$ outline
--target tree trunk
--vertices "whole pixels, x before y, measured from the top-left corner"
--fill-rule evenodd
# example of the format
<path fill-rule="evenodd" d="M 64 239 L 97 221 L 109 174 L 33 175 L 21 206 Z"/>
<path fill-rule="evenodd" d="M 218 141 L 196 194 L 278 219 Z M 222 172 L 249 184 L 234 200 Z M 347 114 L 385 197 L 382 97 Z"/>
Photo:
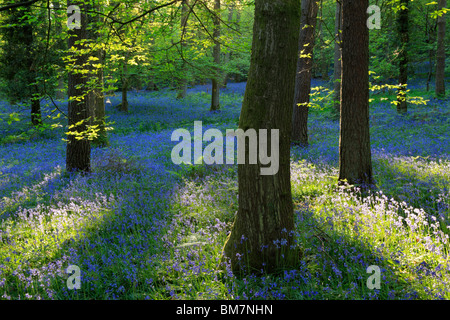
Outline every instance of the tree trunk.
<path fill-rule="evenodd" d="M 215 0 L 214 5 L 214 9 L 215 15 L 213 19 L 214 27 L 213 35 L 215 44 L 213 50 L 213 56 L 215 68 L 214 73 L 212 80 L 212 89 L 211 106 L 210 111 L 216 111 L 220 110 L 220 96 L 219 87 L 221 82 L 220 67 L 220 43 L 219 39 L 220 35 L 220 21 L 219 17 L 220 13 L 220 0 Z"/>
<path fill-rule="evenodd" d="M 58 82 L 57 88 L 55 94 L 55 98 L 58 100 L 62 100 L 66 99 L 65 79 L 64 73 L 63 73 L 58 76 L 57 84 Z M 53 6 L 54 10 L 54 14 L 57 19 L 56 18 L 55 30 L 56 34 L 62 34 L 63 30 L 62 24 L 57 21 L 60 19 L 61 11 L 60 12 L 61 6 L 59 1 L 52 1 Z M 61 44 L 57 46 L 57 49 L 62 50 L 66 49 L 62 41 Z M 58 64 L 61 66 L 62 62 Z"/>
<path fill-rule="evenodd" d="M 342 5 L 340 2 L 336 2 L 335 21 L 335 35 L 334 58 L 334 110 L 336 114 L 340 114 L 340 94 L 341 88 L 340 90 L 341 85 L 342 61 L 341 62 L 342 53 L 341 46 L 342 36 L 341 32 L 342 28 Z"/>
<path fill-rule="evenodd" d="M 307 126 L 308 120 L 308 106 L 310 99 L 312 57 L 314 45 L 314 35 L 318 10 L 318 6 L 316 0 L 302 0 L 301 5 L 301 23 L 299 41 L 299 50 L 300 56 L 297 62 L 297 70 L 295 84 L 295 94 L 293 110 L 292 133 L 292 143 L 304 146 L 308 146 L 308 130 Z"/>
<path fill-rule="evenodd" d="M 183 56 L 187 48 L 187 44 L 185 39 L 183 39 L 186 35 L 188 23 L 189 11 L 190 13 L 189 4 L 189 0 L 184 0 L 182 4 L 181 15 L 181 30 L 182 34 L 181 36 L 182 40 L 181 44 Z M 180 78 L 178 80 L 177 96 L 176 99 L 182 99 L 186 97 L 187 91 L 187 86 L 188 82 L 186 68 L 186 64 L 183 57 L 180 74 Z"/>
<path fill-rule="evenodd" d="M 98 125 L 97 137 L 95 137 L 91 143 L 99 147 L 104 147 L 108 145 L 108 139 L 106 129 L 106 119 L 104 93 L 103 91 L 104 87 L 103 71 L 104 57 L 104 50 L 100 47 L 95 47 L 93 50 L 93 55 L 99 60 L 92 62 L 101 66 L 91 67 L 92 73 L 90 76 L 95 79 L 95 86 L 89 94 L 91 96 L 89 102 L 88 102 L 91 108 L 92 125 Z M 101 42 L 99 39 L 99 34 L 95 31 L 93 31 L 98 29 L 96 28 L 88 32 L 88 37 L 93 40 L 94 46 Z M 95 17 L 90 17 L 88 21 L 99 24 L 103 23 L 103 17 L 99 14 Z M 97 11 L 101 10 L 100 6 L 96 3 L 95 7 Z"/>
<path fill-rule="evenodd" d="M 233 25 L 233 18 L 235 10 L 236 4 L 234 3 L 230 3 L 228 10 L 229 10 L 228 15 L 228 23 L 229 25 Z M 230 49 L 229 47 L 225 57 L 225 63 L 227 66 L 230 62 L 233 54 Z M 227 72 L 224 72 L 223 79 L 223 83 L 221 84 L 221 88 L 226 88 L 227 86 L 229 76 Z M 237 26 L 239 22 L 237 19 Z M 239 28 L 237 27 L 236 29 L 238 30 Z M 238 8 L 237 12 L 239 10 Z"/>
<path fill-rule="evenodd" d="M 68 77 L 68 94 L 69 98 L 68 107 L 68 119 L 69 131 L 76 134 L 86 132 L 89 121 L 90 113 L 86 89 L 87 76 L 83 74 L 81 69 L 86 68 L 88 57 L 86 53 L 79 53 L 83 50 L 88 51 L 86 47 L 79 42 L 87 38 L 87 22 L 86 9 L 84 3 L 70 1 L 67 6 L 78 5 L 81 10 L 81 28 L 68 29 L 68 45 L 69 49 L 73 47 L 75 52 L 72 58 L 74 61 L 74 67 L 69 70 Z M 66 151 L 66 170 L 70 172 L 76 171 L 85 172 L 90 172 L 90 156 L 91 148 L 89 139 L 76 139 L 76 135 L 69 133 Z"/>
<path fill-rule="evenodd" d="M 435 90 L 436 96 L 445 96 L 445 61 L 446 57 L 445 48 L 445 30 L 446 26 L 445 13 L 438 17 L 437 26 L 438 26 L 437 37 L 436 65 L 436 76 L 435 80 L 436 82 L 436 86 Z M 446 0 L 438 0 L 438 10 L 441 10 L 446 7 Z"/>
<path fill-rule="evenodd" d="M 399 33 L 401 45 L 399 56 L 399 87 L 397 95 L 397 112 L 402 114 L 407 112 L 406 91 L 406 87 L 408 78 L 408 50 L 407 48 L 409 40 L 408 12 L 409 8 L 409 0 L 401 0 L 400 4 L 402 7 L 406 7 L 406 9 L 399 9 L 398 22 Z"/>
<path fill-rule="evenodd" d="M 122 84 L 122 101 L 120 105 L 119 106 L 120 111 L 124 112 L 128 112 L 128 102 L 127 98 L 128 88 L 128 81 L 127 70 L 128 72 L 127 63 L 127 58 L 125 54 L 125 58 L 123 62 L 122 69 L 122 78 L 121 76 Z"/>
<path fill-rule="evenodd" d="M 369 53 L 368 43 L 369 37 L 368 29 L 366 25 L 367 16 L 368 0 L 343 0 L 342 63 L 341 106 L 340 122 L 339 167 L 339 181 L 347 180 L 349 184 L 372 184 L 372 172 L 369 125 L 369 81 L 368 77 Z"/>
<path fill-rule="evenodd" d="M 31 100 L 31 121 L 33 126 L 37 126 L 41 124 L 42 124 L 41 113 L 40 103 L 40 99 L 37 97 L 32 97 Z"/>
<path fill-rule="evenodd" d="M 239 208 L 230 234 L 224 246 L 224 258 L 228 258 L 234 273 L 244 272 L 272 272 L 283 266 L 292 266 L 298 259 L 298 251 L 293 249 L 293 240 L 294 220 L 290 178 L 290 149 L 291 127 L 294 94 L 295 74 L 297 60 L 300 19 L 300 0 L 256 0 L 251 60 L 249 74 L 240 117 L 239 126 L 242 130 L 255 129 L 259 138 L 259 129 L 273 130 L 279 128 L 279 171 L 271 175 L 261 175 L 262 164 L 259 160 L 257 164 L 238 164 L 239 200 Z M 247 146 L 245 152 L 247 159 L 250 154 Z M 270 138 L 267 145 L 271 144 Z"/>

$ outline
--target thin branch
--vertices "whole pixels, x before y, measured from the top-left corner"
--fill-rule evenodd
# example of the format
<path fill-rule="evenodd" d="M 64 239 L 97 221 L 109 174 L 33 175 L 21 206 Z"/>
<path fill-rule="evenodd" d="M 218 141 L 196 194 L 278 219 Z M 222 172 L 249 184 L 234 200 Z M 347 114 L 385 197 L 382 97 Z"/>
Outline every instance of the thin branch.
<path fill-rule="evenodd" d="M 0 12 L 5 11 L 9 9 L 20 7 L 29 6 L 37 2 L 41 1 L 43 0 L 31 0 L 29 1 L 28 1 L 16 3 L 11 4 L 0 7 Z"/>

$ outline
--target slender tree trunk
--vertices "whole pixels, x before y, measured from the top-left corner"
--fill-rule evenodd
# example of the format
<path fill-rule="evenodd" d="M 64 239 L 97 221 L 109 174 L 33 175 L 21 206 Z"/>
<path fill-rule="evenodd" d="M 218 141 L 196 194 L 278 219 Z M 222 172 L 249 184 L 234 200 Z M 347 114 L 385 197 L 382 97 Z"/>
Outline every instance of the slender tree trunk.
<path fill-rule="evenodd" d="M 96 32 L 97 28 L 93 30 L 88 31 L 88 37 L 93 40 L 93 56 L 99 59 L 93 63 L 100 66 L 90 67 L 92 73 L 90 76 L 95 79 L 94 88 L 89 93 L 89 103 L 91 111 L 91 123 L 98 126 L 97 137 L 92 140 L 92 144 L 100 147 L 104 147 L 108 145 L 108 141 L 106 129 L 106 119 L 104 93 L 103 91 L 104 87 L 103 71 L 104 57 L 104 50 L 98 46 L 102 43 L 99 39 L 99 34 Z M 88 22 L 97 23 L 102 23 L 103 21 L 102 17 L 99 13 L 96 17 L 90 17 Z M 100 11 L 101 9 L 99 5 L 95 4 L 96 11 Z"/>
<path fill-rule="evenodd" d="M 341 46 L 342 36 L 341 32 L 342 28 L 342 6 L 340 1 L 336 1 L 335 22 L 335 35 L 334 58 L 334 109 L 336 114 L 340 114 L 340 98 L 341 76 L 342 70 L 341 62 L 342 53 Z"/>
<path fill-rule="evenodd" d="M 182 36 L 181 34 L 182 40 L 181 45 L 184 56 L 187 48 L 187 43 L 185 39 L 188 25 L 188 19 L 190 10 L 189 7 L 189 0 L 184 0 L 182 4 L 181 15 L 181 30 Z M 186 64 L 183 58 L 182 62 L 180 74 L 179 82 L 177 90 L 177 99 L 182 99 L 186 97 L 187 91 L 187 86 L 188 82 L 186 68 Z"/>
<path fill-rule="evenodd" d="M 445 96 L 445 61 L 446 57 L 445 48 L 445 35 L 446 23 L 445 14 L 438 17 L 437 26 L 438 29 L 437 34 L 437 40 L 436 63 L 436 86 L 435 90 L 436 96 Z M 438 0 L 438 10 L 441 10 L 446 7 L 446 0 Z"/>
<path fill-rule="evenodd" d="M 96 69 L 94 76 L 96 77 L 97 87 L 93 91 L 93 124 L 98 126 L 98 136 L 91 142 L 100 147 L 105 147 L 109 145 L 106 127 L 105 95 L 103 91 L 104 87 L 103 66 Z M 103 65 L 104 61 L 104 52 L 102 49 L 98 49 L 95 54 L 98 59 L 98 63 Z"/>
<path fill-rule="evenodd" d="M 128 85 L 128 78 L 127 71 L 128 73 L 127 62 L 127 58 L 125 54 L 125 58 L 123 62 L 122 69 L 122 74 L 121 78 L 122 82 L 122 101 L 120 105 L 119 106 L 120 111 L 124 112 L 128 112 L 128 103 L 127 96 L 129 83 Z"/>
<path fill-rule="evenodd" d="M 74 61 L 74 67 L 68 72 L 68 94 L 69 98 L 68 109 L 68 119 L 69 131 L 73 133 L 79 134 L 86 131 L 91 113 L 89 107 L 86 88 L 87 76 L 82 73 L 78 68 L 82 69 L 86 68 L 88 58 L 87 54 L 81 52 L 87 48 L 79 42 L 87 38 L 87 22 L 86 9 L 84 4 L 80 2 L 74 2 L 69 0 L 67 5 L 78 5 L 81 9 L 81 27 L 68 30 L 68 45 L 69 49 L 73 47 L 75 52 L 73 57 Z M 90 141 L 86 139 L 76 139 L 76 135 L 69 134 L 66 150 L 66 170 L 70 172 L 75 171 L 86 172 L 90 172 L 90 154 L 91 150 Z M 83 99 L 76 99 L 81 97 Z"/>
<path fill-rule="evenodd" d="M 406 88 L 408 77 L 408 50 L 407 48 L 409 40 L 409 25 L 408 20 L 409 0 L 401 0 L 400 4 L 402 7 L 406 7 L 406 9 L 400 9 L 398 17 L 398 23 L 399 33 L 401 45 L 399 56 L 399 86 L 397 97 L 397 112 L 402 114 L 407 112 L 406 92 Z"/>
<path fill-rule="evenodd" d="M 236 5 L 235 3 L 231 3 L 228 10 L 229 10 L 228 15 L 228 24 L 231 25 L 233 24 L 233 19 Z M 229 78 L 228 74 L 225 70 L 223 77 L 223 83 L 221 84 L 221 88 L 226 88 Z M 229 48 L 225 56 L 225 63 L 226 65 L 230 63 L 231 59 L 233 54 Z M 239 23 L 239 21 L 237 21 L 237 26 Z"/>
<path fill-rule="evenodd" d="M 210 111 L 216 111 L 220 110 L 220 87 L 221 80 L 220 69 L 220 39 L 219 41 L 220 33 L 220 21 L 219 17 L 220 13 L 220 0 L 215 0 L 214 5 L 214 11 L 217 16 L 214 16 L 213 20 L 214 24 L 214 30 L 213 35 L 215 44 L 213 50 L 213 57 L 215 66 L 215 70 L 214 75 L 212 79 L 212 89 L 211 106 Z"/>
<path fill-rule="evenodd" d="M 429 12 L 429 6 L 427 6 L 426 16 L 425 27 L 425 33 L 427 36 L 426 42 L 429 47 L 428 54 L 428 72 L 426 84 L 426 91 L 428 92 L 430 89 L 430 83 L 433 75 L 434 65 L 435 54 L 433 48 L 430 46 L 433 42 L 434 38 L 433 36 L 436 30 L 436 24 L 434 27 L 430 25 Z M 432 21 L 436 21 L 433 18 Z"/>
<path fill-rule="evenodd" d="M 314 45 L 314 35 L 317 17 L 318 7 L 316 0 L 302 0 L 301 5 L 301 23 L 299 41 L 299 51 L 300 55 L 297 64 L 297 70 L 295 84 L 295 94 L 293 110 L 292 133 L 292 142 L 299 145 L 304 146 L 308 146 L 308 106 L 310 99 L 312 57 Z"/>
<path fill-rule="evenodd" d="M 42 124 L 41 113 L 40 102 L 40 98 L 38 97 L 32 97 L 31 100 L 31 121 L 33 126 L 37 126 L 41 124 Z"/>
<path fill-rule="evenodd" d="M 259 129 L 267 129 L 269 137 L 273 129 L 279 129 L 279 170 L 270 175 L 261 175 L 262 164 L 259 160 L 257 164 L 238 164 L 239 198 L 239 208 L 230 234 L 224 246 L 224 257 L 229 259 L 233 272 L 265 272 L 272 272 L 283 266 L 292 266 L 298 259 L 298 251 L 291 247 L 293 243 L 294 218 L 290 178 L 290 147 L 292 112 L 294 93 L 295 73 L 297 60 L 300 19 L 300 0 L 256 0 L 251 61 L 248 79 L 241 112 L 239 127 L 244 131 L 254 128 L 260 140 Z M 268 146 L 278 142 L 268 139 Z M 247 158 L 250 154 L 247 146 L 245 151 Z"/>
<path fill-rule="evenodd" d="M 372 184 L 372 171 L 369 126 L 369 81 L 368 77 L 369 53 L 368 41 L 369 37 L 368 29 L 366 25 L 367 17 L 368 0 L 343 0 L 342 61 L 341 110 L 340 116 L 339 173 L 339 181 L 345 180 L 351 184 Z"/>
<path fill-rule="evenodd" d="M 63 73 L 58 76 L 57 84 L 58 83 L 55 95 L 55 99 L 62 100 L 66 98 L 65 85 L 65 78 L 64 73 Z M 62 24 L 58 21 L 60 17 L 61 12 L 60 11 L 61 6 L 59 1 L 52 1 L 53 7 L 55 11 L 54 13 L 56 18 L 55 30 L 56 34 L 62 34 L 63 30 Z M 65 46 L 63 45 L 65 44 L 62 44 L 58 45 L 58 49 L 59 49 L 63 50 Z"/>

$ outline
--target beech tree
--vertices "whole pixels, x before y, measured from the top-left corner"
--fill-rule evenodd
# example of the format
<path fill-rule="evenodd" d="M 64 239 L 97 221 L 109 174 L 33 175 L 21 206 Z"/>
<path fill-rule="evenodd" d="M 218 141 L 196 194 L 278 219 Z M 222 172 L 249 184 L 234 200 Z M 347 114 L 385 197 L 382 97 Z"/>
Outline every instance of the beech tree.
<path fill-rule="evenodd" d="M 408 13 L 409 7 L 409 0 L 400 0 L 400 5 L 398 15 L 398 31 L 400 39 L 399 58 L 399 87 L 397 97 L 397 109 L 398 113 L 407 113 L 406 91 L 406 87 L 408 78 L 408 52 L 407 47 L 409 40 L 409 22 L 408 24 L 409 17 Z"/>
<path fill-rule="evenodd" d="M 210 111 L 216 111 L 220 109 L 220 107 L 219 88 L 221 84 L 220 67 L 219 69 L 221 51 L 219 38 L 220 36 L 220 13 L 221 5 L 220 0 L 214 0 L 214 12 L 215 14 L 213 18 L 214 28 L 213 35 L 214 39 L 213 56 L 215 66 L 215 70 L 214 75 L 212 79 L 212 89 L 211 106 Z"/>
<path fill-rule="evenodd" d="M 249 74 L 240 117 L 239 126 L 244 132 L 249 129 L 279 130 L 279 171 L 273 175 L 261 175 L 260 169 L 264 167 L 259 159 L 257 164 L 238 164 L 238 178 L 239 208 L 232 229 L 223 248 L 224 258 L 228 258 L 234 272 L 259 271 L 263 268 L 265 272 L 272 272 L 282 265 L 294 263 L 298 257 L 298 252 L 290 248 L 293 243 L 294 220 L 290 176 L 290 151 L 292 108 L 298 48 L 300 17 L 300 0 L 256 0 L 251 60 Z M 248 160 L 249 150 L 247 145 L 245 152 Z M 267 139 L 267 144 L 271 143 L 271 139 Z"/>
<path fill-rule="evenodd" d="M 186 35 L 186 31 L 188 26 L 188 21 L 190 9 L 189 8 L 189 0 L 183 0 L 181 10 L 181 26 L 180 24 L 181 30 L 181 49 L 184 55 L 187 47 L 187 43 L 185 39 Z M 180 75 L 178 81 L 177 95 L 177 99 L 182 99 L 186 97 L 187 91 L 187 86 L 188 82 L 186 68 L 187 67 L 183 57 L 181 64 L 181 70 Z"/>
<path fill-rule="evenodd" d="M 342 6 L 341 1 L 336 1 L 335 20 L 335 30 L 334 34 L 335 38 L 334 55 L 334 72 L 333 76 L 334 86 L 334 107 L 336 114 L 340 114 L 340 98 L 341 76 L 341 60 L 342 54 L 341 47 L 342 33 L 341 35 L 342 25 Z"/>
<path fill-rule="evenodd" d="M 372 171 L 369 126 L 369 46 L 369 33 L 366 25 L 367 17 L 368 0 L 342 0 L 343 21 L 342 38 L 342 73 L 341 96 L 340 131 L 339 154 L 339 181 L 345 180 L 351 184 L 372 184 Z"/>
<path fill-rule="evenodd" d="M 308 118 L 308 106 L 310 99 L 310 94 L 312 70 L 312 57 L 314 45 L 314 37 L 318 7 L 317 0 L 302 0 L 301 5 L 301 22 L 299 40 L 299 58 L 297 64 L 297 70 L 295 84 L 295 90 L 292 127 L 292 139 L 293 143 L 304 146 L 308 146 L 308 130 L 307 126 Z"/>
<path fill-rule="evenodd" d="M 445 30 L 446 26 L 445 13 L 443 12 L 438 18 L 437 25 L 438 25 L 437 40 L 436 63 L 436 74 L 435 78 L 436 86 L 435 90 L 436 96 L 445 96 L 445 60 L 446 56 L 445 49 Z M 438 11 L 442 10 L 442 9 L 446 8 L 446 0 L 438 0 Z"/>
<path fill-rule="evenodd" d="M 88 48 L 86 48 L 86 40 L 88 35 L 87 28 L 88 18 L 86 14 L 87 6 L 82 2 L 74 2 L 68 0 L 67 6 L 76 5 L 80 8 L 80 28 L 69 28 L 68 33 L 68 47 L 71 55 L 70 64 L 68 75 L 68 95 L 69 99 L 68 106 L 68 119 L 69 131 L 66 152 L 66 170 L 70 172 L 75 171 L 86 172 L 90 172 L 90 163 L 91 145 L 89 140 L 83 137 L 83 133 L 87 131 L 91 112 L 87 97 L 88 89 L 86 84 L 89 76 L 85 74 L 84 69 L 88 62 Z"/>

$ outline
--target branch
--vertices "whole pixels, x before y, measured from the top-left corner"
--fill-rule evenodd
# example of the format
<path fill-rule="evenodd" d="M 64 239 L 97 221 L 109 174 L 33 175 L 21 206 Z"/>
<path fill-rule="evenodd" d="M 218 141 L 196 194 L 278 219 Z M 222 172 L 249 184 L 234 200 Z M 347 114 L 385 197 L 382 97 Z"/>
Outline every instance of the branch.
<path fill-rule="evenodd" d="M 18 7 L 29 6 L 37 2 L 41 1 L 43 0 L 32 0 L 28 1 L 16 3 L 11 4 L 0 7 L 0 12 L 5 11 L 9 9 L 15 8 Z"/>

